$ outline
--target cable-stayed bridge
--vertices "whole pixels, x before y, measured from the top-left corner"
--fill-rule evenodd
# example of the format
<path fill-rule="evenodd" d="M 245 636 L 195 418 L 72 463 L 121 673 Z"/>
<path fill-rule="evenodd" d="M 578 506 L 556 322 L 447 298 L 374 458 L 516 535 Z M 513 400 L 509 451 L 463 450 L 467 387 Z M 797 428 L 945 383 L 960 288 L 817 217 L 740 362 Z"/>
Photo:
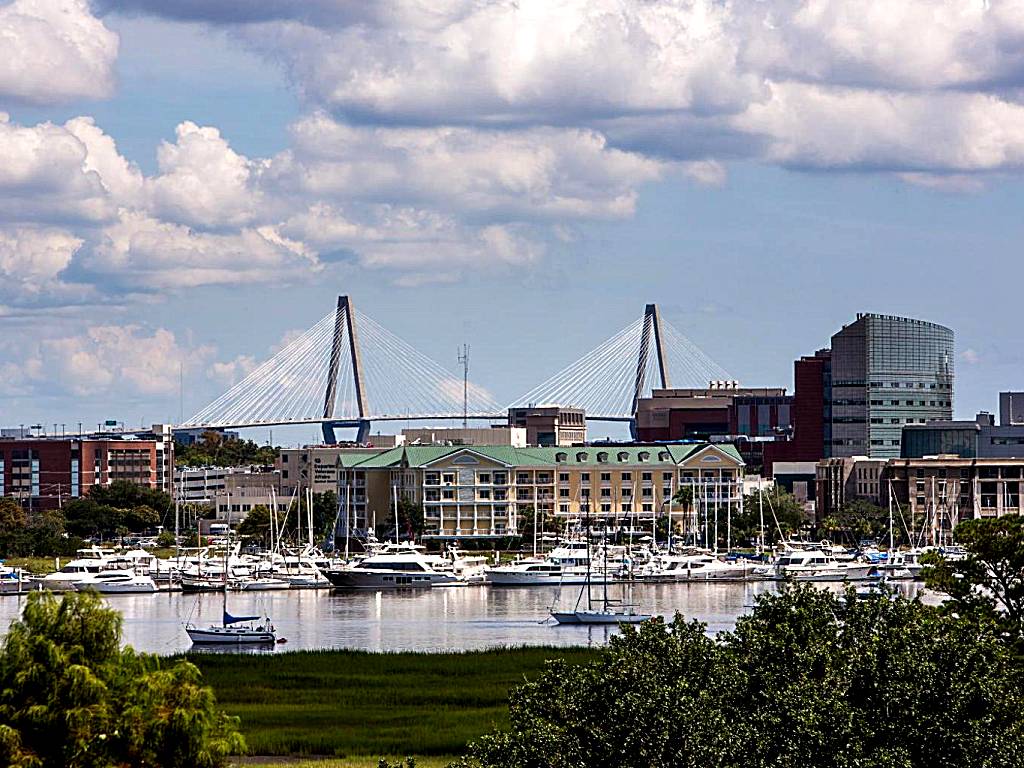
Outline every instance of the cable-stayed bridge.
<path fill-rule="evenodd" d="M 326 441 L 334 443 L 334 428 L 357 428 L 360 442 L 367 437 L 372 421 L 467 419 L 505 419 L 508 408 L 548 403 L 585 408 L 588 420 L 633 421 L 638 399 L 649 395 L 653 386 L 707 386 L 709 381 L 730 379 L 728 373 L 661 317 L 656 305 L 647 305 L 643 316 L 512 403 L 502 406 L 487 391 L 438 364 L 358 310 L 348 296 L 340 296 L 336 308 L 188 420 L 182 427 L 238 428 L 321 423 Z"/>

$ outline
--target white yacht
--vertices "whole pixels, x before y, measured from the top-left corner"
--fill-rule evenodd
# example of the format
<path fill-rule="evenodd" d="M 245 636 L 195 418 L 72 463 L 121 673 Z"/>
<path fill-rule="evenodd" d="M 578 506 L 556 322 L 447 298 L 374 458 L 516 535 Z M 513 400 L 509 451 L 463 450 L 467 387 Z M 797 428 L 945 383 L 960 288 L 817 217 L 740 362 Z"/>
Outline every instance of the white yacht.
<path fill-rule="evenodd" d="M 779 579 L 792 578 L 799 581 L 851 581 L 869 579 L 875 566 L 868 563 L 838 561 L 835 557 L 819 549 L 804 549 L 790 552 L 779 557 L 771 567 L 770 573 L 772 578 Z"/>
<path fill-rule="evenodd" d="M 683 554 L 663 554 L 656 557 L 643 580 L 648 581 L 731 581 L 744 580 L 753 576 L 755 569 L 754 565 L 745 561 L 728 561 L 720 558 L 709 552 L 692 552 Z"/>
<path fill-rule="evenodd" d="M 76 591 L 94 590 L 102 594 L 150 594 L 158 591 L 158 587 L 152 578 L 147 575 L 140 575 L 130 570 L 116 569 L 118 570 L 102 570 L 97 573 L 90 573 L 78 581 L 74 582 L 73 587 Z"/>
<path fill-rule="evenodd" d="M 417 551 L 407 552 L 388 552 L 372 555 L 350 566 L 329 570 L 325 575 L 334 587 L 367 589 L 412 588 L 428 588 L 457 581 L 457 577 L 452 573 L 435 570 L 429 558 Z"/>
<path fill-rule="evenodd" d="M 13 568 L 5 565 L 4 561 L 0 560 L 0 594 L 17 594 L 30 588 L 30 584 L 21 568 Z"/>
<path fill-rule="evenodd" d="M 56 571 L 45 576 L 38 582 L 40 588 L 56 592 L 73 591 L 76 583 L 92 574 L 98 574 L 106 564 L 106 559 L 102 551 L 96 549 L 78 550 L 79 557 L 70 561 Z"/>

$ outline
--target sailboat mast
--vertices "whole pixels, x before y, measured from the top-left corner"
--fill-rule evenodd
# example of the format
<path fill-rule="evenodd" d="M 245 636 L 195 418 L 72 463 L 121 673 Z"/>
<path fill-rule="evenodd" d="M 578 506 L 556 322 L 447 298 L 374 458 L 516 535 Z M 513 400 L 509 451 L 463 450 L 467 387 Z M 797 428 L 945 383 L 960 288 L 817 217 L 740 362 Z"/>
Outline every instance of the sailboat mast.
<path fill-rule="evenodd" d="M 760 550 L 759 554 L 763 554 L 765 547 L 765 533 L 763 509 L 763 496 L 762 479 L 759 474 L 758 479 L 759 518 L 759 546 Z"/>
<path fill-rule="evenodd" d="M 348 562 L 349 558 L 349 551 L 351 532 L 350 499 L 351 487 L 347 483 L 345 494 L 345 531 L 346 535 L 345 542 L 345 561 Z"/>
<path fill-rule="evenodd" d="M 397 485 L 392 485 L 395 524 L 395 544 L 399 544 L 399 517 L 398 508 Z"/>

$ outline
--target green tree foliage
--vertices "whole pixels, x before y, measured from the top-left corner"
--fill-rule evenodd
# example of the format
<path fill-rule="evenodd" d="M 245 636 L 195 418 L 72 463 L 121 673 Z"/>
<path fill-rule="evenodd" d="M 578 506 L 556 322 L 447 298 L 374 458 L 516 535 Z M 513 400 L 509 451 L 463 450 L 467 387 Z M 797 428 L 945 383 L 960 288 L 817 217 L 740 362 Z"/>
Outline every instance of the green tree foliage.
<path fill-rule="evenodd" d="M 249 543 L 256 543 L 268 546 L 270 541 L 271 519 L 271 511 L 266 505 L 255 505 L 237 527 L 237 533 Z"/>
<path fill-rule="evenodd" d="M 997 622 L 1007 640 L 1017 648 L 1018 653 L 1024 655 L 1024 519 L 1016 514 L 996 518 L 966 520 L 956 527 L 956 539 L 968 553 L 967 559 L 951 560 L 932 552 L 924 556 L 928 566 L 924 572 L 927 586 L 949 596 L 942 608 L 951 613 Z"/>
<path fill-rule="evenodd" d="M 791 494 L 781 487 L 764 488 L 763 511 L 766 544 L 771 545 L 778 541 L 780 527 L 787 538 L 800 532 L 806 526 L 806 516 L 802 504 Z M 759 495 L 756 491 L 745 496 L 742 512 L 734 507 L 732 511 L 732 525 L 733 541 L 755 543 L 759 535 L 761 512 Z"/>
<path fill-rule="evenodd" d="M 0 498 L 0 557 L 39 555 L 59 555 L 71 553 L 81 543 L 76 539 L 65 538 L 64 518 L 60 510 L 37 510 L 27 513 L 15 499 Z"/>
<path fill-rule="evenodd" d="M 226 765 L 228 755 L 245 749 L 235 720 L 218 711 L 211 689 L 204 686 L 197 667 L 181 660 L 171 663 L 121 647 L 121 621 L 118 613 L 106 607 L 95 593 L 69 594 L 60 601 L 50 593 L 32 593 L 28 598 L 22 620 L 12 624 L 0 653 L 0 764 L 22 768 L 137 768 L 144 766 L 215 768 Z"/>
<path fill-rule="evenodd" d="M 864 539 L 880 539 L 888 537 L 889 527 L 889 511 L 864 499 L 855 499 L 844 504 L 836 513 L 825 520 L 821 528 L 822 532 L 834 540 L 855 544 Z M 898 527 L 894 532 L 894 540 L 903 540 Z"/>
<path fill-rule="evenodd" d="M 398 504 L 398 528 L 397 535 L 399 539 L 410 539 L 420 536 L 425 528 L 425 517 L 422 505 L 408 500 L 404 497 L 400 497 Z M 376 535 L 380 538 L 392 538 L 395 534 L 395 515 L 393 507 L 386 519 L 379 518 L 375 530 Z"/>
<path fill-rule="evenodd" d="M 272 466 L 279 455 L 279 448 L 270 446 L 260 446 L 251 440 L 243 440 L 235 438 L 225 438 L 223 434 L 215 431 L 205 432 L 201 439 L 188 446 L 179 443 L 175 443 L 175 463 L 179 466 L 215 466 L 226 467 L 249 466 Z"/>
<path fill-rule="evenodd" d="M 143 487 L 125 481 L 116 481 L 107 486 L 96 485 L 90 488 L 87 496 L 71 500 L 63 509 L 67 529 L 75 535 L 107 538 L 121 534 L 126 531 L 139 532 L 159 525 L 172 506 L 170 496 L 156 489 Z"/>
<path fill-rule="evenodd" d="M 1006 767 L 1023 765 L 1024 733 L 1020 672 L 991 623 L 944 614 L 917 601 L 878 599 L 856 601 L 853 591 L 838 596 L 803 585 L 760 597 L 752 614 L 739 620 L 735 631 L 709 639 L 704 625 L 677 617 L 669 625 L 657 618 L 612 638 L 596 663 L 573 667 L 553 661 L 540 679 L 514 690 L 510 700 L 510 730 L 494 732 L 474 743 L 460 765 L 492 768 L 594 766 L 737 768 L 744 766 L 791 766 L 795 768 L 930 768 L 941 765 Z"/>

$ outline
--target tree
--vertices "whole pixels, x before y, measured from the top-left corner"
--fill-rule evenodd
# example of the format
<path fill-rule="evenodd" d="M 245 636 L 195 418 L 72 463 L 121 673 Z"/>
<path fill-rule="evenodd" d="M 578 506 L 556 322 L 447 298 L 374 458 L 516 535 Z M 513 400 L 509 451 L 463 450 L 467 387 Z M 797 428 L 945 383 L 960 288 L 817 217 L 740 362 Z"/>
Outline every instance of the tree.
<path fill-rule="evenodd" d="M 118 480 L 106 486 L 100 485 L 91 486 L 88 492 L 88 498 L 101 505 L 109 506 L 118 509 L 130 510 L 144 506 L 156 511 L 160 514 L 170 509 L 172 505 L 172 501 L 169 495 L 157 489 L 138 485 L 124 480 Z"/>
<path fill-rule="evenodd" d="M 91 593 L 68 594 L 61 600 L 46 592 L 29 594 L 22 619 L 12 624 L 0 653 L 0 764 L 25 768 L 139 768 L 147 766 L 214 768 L 227 765 L 227 756 L 245 749 L 235 720 L 218 711 L 211 689 L 203 685 L 197 667 L 183 660 L 172 662 L 121 647 L 121 618 L 115 610 L 105 607 L 99 596 Z"/>
<path fill-rule="evenodd" d="M 28 521 L 27 515 L 19 503 L 13 499 L 5 498 L 0 498 L 0 555 L 7 556 L 14 554 L 20 554 L 25 545 L 27 537 Z"/>
<path fill-rule="evenodd" d="M 1024 655 L 1024 519 L 1016 514 L 995 518 L 966 520 L 956 527 L 956 540 L 969 554 L 964 560 L 952 560 L 935 553 L 929 553 L 923 558 L 929 566 L 923 570 L 927 586 L 949 596 L 942 608 L 950 613 L 994 621 L 1001 629 L 1005 638 Z"/>
<path fill-rule="evenodd" d="M 273 466 L 279 453 L 279 449 L 271 446 L 260 446 L 251 440 L 244 440 L 226 437 L 221 433 L 214 431 L 208 431 L 194 443 L 186 446 L 180 443 L 175 443 L 175 462 L 177 466 Z"/>
<path fill-rule="evenodd" d="M 863 499 L 856 499 L 847 502 L 833 515 L 825 520 L 822 529 L 832 538 L 844 539 L 854 544 L 863 539 L 881 539 L 889 533 L 889 514 L 887 510 Z"/>
<path fill-rule="evenodd" d="M 940 765 L 1020 766 L 1024 747 L 1019 670 L 989 623 L 947 615 L 918 602 L 901 599 L 856 600 L 853 590 L 838 596 L 803 585 L 759 597 L 753 613 L 739 620 L 734 632 L 709 639 L 704 625 L 677 617 L 670 624 L 656 618 L 612 638 L 596 662 L 575 666 L 553 661 L 541 677 L 514 690 L 510 697 L 510 729 L 491 733 L 472 745 L 460 765 L 487 768 L 589 766 L 779 766 L 869 768 L 929 768 Z"/>
<path fill-rule="evenodd" d="M 271 525 L 271 510 L 264 505 L 255 505 L 238 526 L 237 531 L 239 535 L 245 538 L 251 543 L 255 542 L 263 544 L 269 544 Z"/>
<path fill-rule="evenodd" d="M 804 528 L 806 523 L 806 515 L 802 505 L 794 496 L 781 487 L 775 486 L 763 490 L 763 505 L 759 493 L 755 492 L 745 495 L 742 512 L 734 508 L 732 512 L 732 526 L 734 540 L 754 542 L 758 540 L 763 506 L 764 532 L 766 545 L 771 545 L 778 541 L 780 527 L 785 537 L 796 534 Z"/>

